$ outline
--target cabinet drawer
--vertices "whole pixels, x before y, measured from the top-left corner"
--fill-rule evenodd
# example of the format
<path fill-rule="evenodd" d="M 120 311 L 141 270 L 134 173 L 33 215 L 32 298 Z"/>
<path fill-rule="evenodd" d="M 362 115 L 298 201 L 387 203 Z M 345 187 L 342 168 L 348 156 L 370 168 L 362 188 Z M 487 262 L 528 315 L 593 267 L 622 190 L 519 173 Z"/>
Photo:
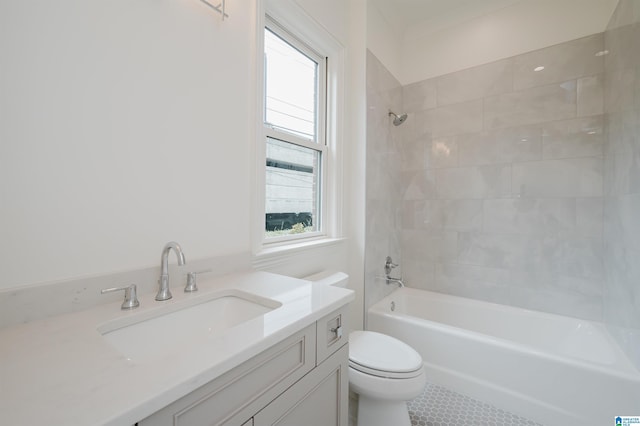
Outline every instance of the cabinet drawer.
<path fill-rule="evenodd" d="M 141 426 L 189 426 L 220 425 L 248 408 L 255 403 L 262 406 L 284 391 L 314 367 L 315 356 L 315 323 L 218 378 L 173 403 L 140 422 Z"/>
<path fill-rule="evenodd" d="M 317 344 L 317 357 L 316 364 L 319 364 L 336 351 L 346 344 L 348 340 L 349 328 L 347 323 L 348 313 L 348 305 L 333 312 L 317 321 Z"/>

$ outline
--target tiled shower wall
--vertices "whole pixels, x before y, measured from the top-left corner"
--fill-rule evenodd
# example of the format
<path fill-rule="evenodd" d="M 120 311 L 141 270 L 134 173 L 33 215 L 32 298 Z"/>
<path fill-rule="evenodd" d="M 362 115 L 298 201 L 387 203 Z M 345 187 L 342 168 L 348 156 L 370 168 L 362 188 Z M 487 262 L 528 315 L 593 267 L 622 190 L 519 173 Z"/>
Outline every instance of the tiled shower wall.
<path fill-rule="evenodd" d="M 402 244 L 404 274 L 408 285 L 483 300 L 594 320 L 602 320 L 603 244 L 603 94 L 604 44 L 603 33 L 409 85 L 403 88 L 404 108 L 409 114 L 403 136 L 401 169 L 403 175 Z"/>
<path fill-rule="evenodd" d="M 605 217 L 604 224 L 606 278 L 604 300 L 604 317 L 608 327 L 634 363 L 640 370 L 640 3 L 636 0 L 621 0 L 605 33 L 605 47 L 609 53 L 605 58 L 605 108 L 607 115 L 607 131 L 608 139 L 605 151 L 604 174 Z"/>
<path fill-rule="evenodd" d="M 640 1 L 621 0 L 604 34 L 599 34 L 402 87 L 369 51 L 367 59 L 367 142 L 366 307 L 393 290 L 377 277 L 383 273 L 384 257 L 389 254 L 402 265 L 396 272 L 403 275 L 408 286 L 605 322 L 635 365 L 640 369 L 640 48 Z M 399 127 L 392 126 L 386 111 L 409 112 L 409 120 Z"/>
<path fill-rule="evenodd" d="M 387 109 L 390 101 L 396 102 L 396 97 L 369 99 L 367 162 L 367 229 L 385 241 L 367 242 L 367 264 L 370 268 L 373 252 L 378 263 L 385 253 L 377 250 L 387 244 L 389 253 L 397 249 L 406 285 L 489 301 L 596 320 L 602 320 L 603 272 L 603 98 L 604 40 L 603 33 L 402 87 L 402 110 L 410 116 L 399 129 L 371 117 L 372 109 Z M 368 300 L 375 301 L 385 286 L 367 280 Z M 388 85 L 371 85 L 368 94 L 383 91 Z M 399 228 L 399 249 L 393 233 Z M 372 65 L 367 72 L 383 73 Z M 379 228 L 389 226 L 385 237 Z M 374 57 L 369 62 L 380 66 Z"/>
<path fill-rule="evenodd" d="M 402 106 L 402 86 L 382 64 L 368 50 L 367 55 L 367 104 L 366 193 L 365 298 L 365 307 L 368 307 L 392 291 L 396 287 L 386 285 L 385 280 L 379 278 L 384 274 L 385 257 L 389 255 L 393 257 L 394 262 L 401 263 L 400 242 L 401 230 L 399 217 L 402 204 L 402 188 L 400 150 L 402 143 L 401 127 L 392 126 L 389 114 L 389 109 L 401 114 Z"/>

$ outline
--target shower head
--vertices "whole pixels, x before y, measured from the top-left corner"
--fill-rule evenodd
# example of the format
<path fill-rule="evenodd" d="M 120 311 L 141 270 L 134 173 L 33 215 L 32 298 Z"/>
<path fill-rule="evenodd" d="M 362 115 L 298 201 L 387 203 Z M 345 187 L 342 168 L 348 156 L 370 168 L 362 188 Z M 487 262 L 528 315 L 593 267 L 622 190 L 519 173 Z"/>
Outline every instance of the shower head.
<path fill-rule="evenodd" d="M 393 124 L 396 126 L 398 126 L 402 124 L 407 119 L 407 115 L 406 113 L 404 114 L 398 115 L 391 111 L 389 111 L 389 116 L 393 116 L 394 117 Z"/>

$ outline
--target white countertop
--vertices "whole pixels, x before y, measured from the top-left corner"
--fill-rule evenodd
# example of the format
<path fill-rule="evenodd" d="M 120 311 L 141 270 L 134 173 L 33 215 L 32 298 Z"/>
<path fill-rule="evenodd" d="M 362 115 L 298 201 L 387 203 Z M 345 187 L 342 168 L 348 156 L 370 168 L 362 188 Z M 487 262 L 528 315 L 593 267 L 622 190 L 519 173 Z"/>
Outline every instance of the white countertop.
<path fill-rule="evenodd" d="M 85 311 L 0 329 L 0 415 L 3 424 L 15 426 L 48 425 L 131 425 L 233 368 L 354 299 L 353 291 L 263 272 L 251 272 L 214 278 L 199 277 L 197 293 L 184 293 L 175 281 L 172 288 L 173 299 L 163 302 L 154 301 L 155 294 L 139 295 L 140 307 L 131 311 L 121 311 L 120 302 L 101 305 Z M 170 309 L 172 304 L 181 304 L 230 289 L 244 291 L 282 303 L 281 307 L 215 336 L 196 347 L 174 348 L 168 340 L 166 353 L 151 361 L 139 362 L 129 360 L 110 345 L 97 330 L 100 324 L 128 316 L 148 315 Z M 148 339 L 162 339 L 161 334 Z"/>

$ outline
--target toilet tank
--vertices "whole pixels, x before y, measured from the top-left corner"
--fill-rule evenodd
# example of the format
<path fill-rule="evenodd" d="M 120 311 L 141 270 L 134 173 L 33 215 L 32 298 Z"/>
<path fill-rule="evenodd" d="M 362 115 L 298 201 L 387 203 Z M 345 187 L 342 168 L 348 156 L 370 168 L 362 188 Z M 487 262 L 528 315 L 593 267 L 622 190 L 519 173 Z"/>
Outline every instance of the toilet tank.
<path fill-rule="evenodd" d="M 320 284 L 338 287 L 342 288 L 346 288 L 348 283 L 348 275 L 342 272 L 337 271 L 327 270 L 302 278 L 303 279 L 309 281 L 315 282 Z"/>

